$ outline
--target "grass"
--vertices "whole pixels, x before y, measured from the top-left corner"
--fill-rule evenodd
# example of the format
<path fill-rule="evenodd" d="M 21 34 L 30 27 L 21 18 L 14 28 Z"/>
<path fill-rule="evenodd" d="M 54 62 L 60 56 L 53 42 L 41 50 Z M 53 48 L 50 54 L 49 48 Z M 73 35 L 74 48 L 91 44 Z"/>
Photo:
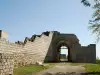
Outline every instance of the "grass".
<path fill-rule="evenodd" d="M 100 64 L 87 64 L 84 66 L 86 70 L 86 72 L 100 72 Z"/>
<path fill-rule="evenodd" d="M 71 63 L 72 66 L 85 65 L 82 67 L 85 67 L 85 71 L 88 72 L 100 72 L 100 64 L 96 64 L 84 63 Z M 100 75 L 100 74 L 99 73 L 99 75 Z"/>
<path fill-rule="evenodd" d="M 70 65 L 74 66 L 83 65 L 83 67 L 84 67 L 86 72 L 89 73 L 99 73 L 98 75 L 100 75 L 100 64 L 100 60 L 98 60 L 96 64 L 86 63 L 71 63 Z M 91 75 L 93 74 L 89 74 Z"/>
<path fill-rule="evenodd" d="M 86 68 L 86 72 L 100 72 L 100 59 L 96 59 L 96 64 L 86 64 L 84 67 Z"/>
<path fill-rule="evenodd" d="M 49 66 L 41 66 L 35 65 L 32 65 L 23 67 L 15 68 L 14 71 L 14 75 L 34 75 L 35 73 L 45 69 L 49 68 Z"/>
<path fill-rule="evenodd" d="M 100 59 L 96 59 L 96 63 L 99 64 L 100 64 Z"/>
<path fill-rule="evenodd" d="M 85 65 L 82 67 L 85 67 L 86 72 L 100 72 L 100 59 L 97 58 L 96 60 L 96 64 L 86 63 L 71 63 L 70 65 L 74 66 L 83 65 Z M 99 75 L 100 75 L 100 74 L 99 73 Z"/>
<path fill-rule="evenodd" d="M 35 75 L 35 73 L 39 72 L 39 71 L 44 70 L 49 68 L 55 66 L 56 64 L 59 64 L 60 65 L 60 63 L 47 63 L 47 64 L 45 63 L 45 66 L 38 66 L 38 65 L 30 65 L 31 66 L 19 67 L 19 68 L 16 68 L 14 69 L 14 75 Z M 96 64 L 90 64 L 90 63 L 68 63 L 73 66 L 83 65 L 83 67 L 85 67 L 85 71 L 89 73 L 97 73 L 97 74 L 89 74 L 89 75 L 100 75 L 100 60 L 98 60 L 96 61 Z M 65 64 L 66 65 L 66 64 Z M 99 74 L 98 74 L 99 73 Z"/>

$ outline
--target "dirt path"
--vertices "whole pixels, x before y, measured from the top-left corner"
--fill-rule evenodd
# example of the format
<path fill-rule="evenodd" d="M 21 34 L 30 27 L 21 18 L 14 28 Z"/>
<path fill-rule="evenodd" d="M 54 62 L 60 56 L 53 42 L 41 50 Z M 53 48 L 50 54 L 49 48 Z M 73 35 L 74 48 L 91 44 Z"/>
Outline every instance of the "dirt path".
<path fill-rule="evenodd" d="M 47 73 L 51 73 L 49 74 L 48 75 L 52 74 L 50 75 L 55 75 L 55 74 L 60 72 L 61 73 L 66 73 L 66 72 L 71 73 L 73 72 L 78 73 L 84 73 L 85 71 L 85 67 L 84 69 L 83 65 L 73 66 L 69 64 L 59 63 L 61 64 L 57 64 L 51 68 L 48 69 L 40 72 L 37 74 L 35 75 L 45 75 Z M 61 75 L 65 75 L 65 74 L 58 74 Z M 69 74 L 66 74 L 67 75 Z"/>

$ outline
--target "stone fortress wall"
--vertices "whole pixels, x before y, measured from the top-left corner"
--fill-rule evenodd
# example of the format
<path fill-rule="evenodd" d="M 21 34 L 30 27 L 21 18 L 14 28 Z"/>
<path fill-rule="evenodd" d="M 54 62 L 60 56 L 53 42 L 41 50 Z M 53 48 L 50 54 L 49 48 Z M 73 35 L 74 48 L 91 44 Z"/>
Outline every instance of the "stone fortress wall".
<path fill-rule="evenodd" d="M 81 46 L 79 43 L 79 41 L 77 37 L 75 36 L 77 35 L 71 34 L 60 34 L 59 32 L 55 31 L 48 32 L 44 32 L 40 35 L 34 35 L 30 38 L 26 37 L 24 41 L 25 42 L 20 42 L 20 41 L 13 43 L 9 42 L 8 39 L 8 35 L 7 33 L 2 31 L 1 29 L 0 31 L 0 75 L 13 75 L 13 71 L 14 67 L 23 66 L 34 64 L 37 62 L 50 62 L 59 61 L 59 53 L 58 49 L 61 45 L 66 44 L 69 48 L 69 57 L 71 60 L 71 62 L 84 62 L 95 63 L 96 59 L 96 46 L 95 44 L 91 44 L 87 46 Z"/>
<path fill-rule="evenodd" d="M 3 33 L 6 33 L 2 31 L 0 31 L 0 36 L 1 34 L 0 41 L 0 75 L 8 75 L 13 74 L 13 69 L 14 67 L 23 66 L 27 65 L 34 64 L 38 61 L 40 62 L 44 62 L 42 61 L 44 60 L 48 49 L 52 38 L 53 32 L 48 33 L 48 35 L 47 35 L 44 33 L 39 36 L 35 35 L 32 36 L 32 38 L 25 38 L 24 44 L 23 42 L 19 42 L 19 41 L 15 43 L 12 43 L 8 42 L 8 35 Z"/>
<path fill-rule="evenodd" d="M 83 46 L 77 45 L 74 47 L 75 56 L 74 57 L 76 62 L 81 62 L 86 63 L 86 62 L 89 63 L 96 63 L 96 45 L 95 44 L 91 44 L 87 46 Z M 77 60 L 78 61 L 76 61 L 76 60 Z"/>

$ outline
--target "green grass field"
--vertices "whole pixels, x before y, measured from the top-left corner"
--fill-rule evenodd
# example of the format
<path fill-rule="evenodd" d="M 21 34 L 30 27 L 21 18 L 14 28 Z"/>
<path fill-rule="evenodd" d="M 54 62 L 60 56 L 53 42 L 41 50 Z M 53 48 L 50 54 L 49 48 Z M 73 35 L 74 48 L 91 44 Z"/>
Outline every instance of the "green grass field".
<path fill-rule="evenodd" d="M 86 72 L 100 72 L 100 64 L 87 64 L 84 66 L 86 70 Z"/>
<path fill-rule="evenodd" d="M 96 64 L 87 64 L 84 66 L 86 70 L 86 72 L 100 72 L 100 59 L 97 59 L 96 62 Z M 100 75 L 100 74 L 99 73 L 99 75 Z"/>
<path fill-rule="evenodd" d="M 41 66 L 35 65 L 31 65 L 29 66 L 22 67 L 16 68 L 14 70 L 14 75 L 32 75 L 33 73 L 33 75 L 37 72 L 42 71 L 40 70 L 44 70 L 50 67 L 48 66 Z"/>

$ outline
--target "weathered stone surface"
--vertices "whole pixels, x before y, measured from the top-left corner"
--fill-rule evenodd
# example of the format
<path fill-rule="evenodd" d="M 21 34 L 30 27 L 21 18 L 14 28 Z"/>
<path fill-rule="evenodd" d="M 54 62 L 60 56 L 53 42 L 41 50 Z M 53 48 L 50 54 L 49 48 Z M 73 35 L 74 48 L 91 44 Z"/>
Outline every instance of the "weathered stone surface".
<path fill-rule="evenodd" d="M 36 65 L 44 66 L 43 65 L 43 63 L 38 61 L 37 60 Z"/>
<path fill-rule="evenodd" d="M 45 58 L 45 62 L 59 62 L 60 60 L 60 50 L 59 50 L 61 46 L 66 46 L 68 49 L 68 61 L 71 62 L 75 62 L 90 63 L 96 63 L 96 45 L 95 44 L 91 44 L 87 46 L 81 46 L 81 43 L 80 45 L 79 40 L 75 34 L 62 34 L 64 33 L 61 34 L 57 32 L 54 32 L 52 40 L 50 46 L 48 50 L 48 52 Z"/>
<path fill-rule="evenodd" d="M 79 43 L 79 41 L 76 35 L 72 34 L 60 34 L 60 33 L 56 31 L 48 32 L 44 32 L 40 35 L 34 35 L 30 38 L 25 38 L 25 41 L 23 42 L 17 41 L 19 42 L 13 43 L 9 42 L 8 39 L 8 34 L 4 32 L 1 29 L 0 32 L 0 71 L 1 75 L 4 75 L 13 74 L 13 69 L 14 67 L 30 65 L 30 64 L 34 64 L 38 61 L 43 63 L 44 62 L 59 62 L 59 56 L 60 54 L 58 50 L 60 46 L 65 45 L 68 47 L 68 60 L 72 62 L 84 62 L 95 63 L 96 59 L 96 46 L 95 44 L 91 44 L 87 46 L 81 46 Z"/>
<path fill-rule="evenodd" d="M 6 53 L 8 54 L 4 53 L 0 53 L 0 75 L 11 75 L 9 74 L 13 75 L 14 62 L 13 59 L 13 54 L 10 54 Z"/>

